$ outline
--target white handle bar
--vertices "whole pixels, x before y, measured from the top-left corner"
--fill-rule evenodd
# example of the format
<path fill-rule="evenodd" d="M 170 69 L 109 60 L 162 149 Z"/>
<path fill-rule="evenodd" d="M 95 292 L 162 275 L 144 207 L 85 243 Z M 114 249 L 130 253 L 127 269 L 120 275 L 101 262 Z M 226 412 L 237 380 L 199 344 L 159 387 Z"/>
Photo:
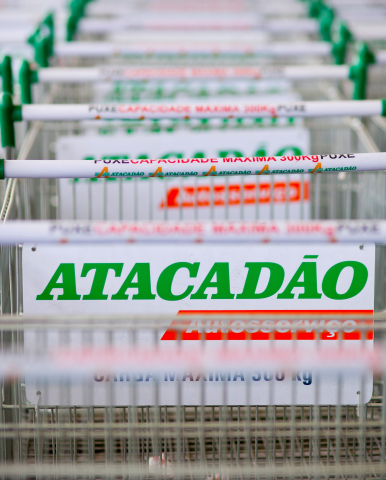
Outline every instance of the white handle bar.
<path fill-rule="evenodd" d="M 276 57 L 309 56 L 307 55 L 326 56 L 331 53 L 331 45 L 327 42 L 313 42 L 301 43 L 281 42 L 258 45 L 251 43 L 233 45 L 229 44 L 224 46 L 222 43 L 215 43 L 200 45 L 194 45 L 181 46 L 177 43 L 163 44 L 158 43 L 153 44 L 121 43 L 97 42 L 76 42 L 58 42 L 54 47 L 55 55 L 59 57 L 86 57 L 95 58 L 119 56 L 142 55 L 260 55 Z"/>
<path fill-rule="evenodd" d="M 386 244 L 386 221 L 359 220 L 355 221 L 336 220 L 334 221 L 299 221 L 295 222 L 277 221 L 214 221 L 144 222 L 129 221 L 125 222 L 110 222 L 66 221 L 62 222 L 48 221 L 8 221 L 0 225 L 0 244 L 5 245 L 27 243 L 79 243 L 112 242 L 121 243 L 134 241 L 139 242 L 219 242 L 264 243 L 268 242 L 291 243 L 299 243 L 309 242 L 324 243 L 339 242 L 348 243 L 352 242 Z"/>
<path fill-rule="evenodd" d="M 264 104 L 254 103 L 216 103 L 212 102 L 204 103 L 174 103 L 170 102 L 147 104 L 90 104 L 26 105 L 21 106 L 21 120 L 59 121 L 98 120 L 102 119 L 111 120 L 136 120 L 169 118 L 173 119 L 206 118 L 256 118 L 299 117 L 368 116 L 380 115 L 384 113 L 384 100 L 365 100 L 363 101 L 330 101 Z"/>
<path fill-rule="evenodd" d="M 5 178 L 125 178 L 132 177 L 136 178 L 155 177 L 173 178 L 177 177 L 198 176 L 257 175 L 273 174 L 350 172 L 355 171 L 379 171 L 386 170 L 386 153 L 369 153 L 365 154 L 304 155 L 294 156 L 268 157 L 217 158 L 157 159 L 86 160 L 0 160 L 0 165 L 3 169 Z"/>
<path fill-rule="evenodd" d="M 283 66 L 261 67 L 146 67 L 109 66 L 94 68 L 54 68 L 45 68 L 38 71 L 38 79 L 41 83 L 64 82 L 88 82 L 144 80 L 180 80 L 225 79 L 229 80 L 252 79 L 274 79 L 305 80 L 328 79 L 339 80 L 348 78 L 350 66 L 344 65 L 316 65 L 314 66 Z"/>
<path fill-rule="evenodd" d="M 318 32 L 319 26 L 315 20 L 311 19 L 291 19 L 263 20 L 255 18 L 251 14 L 247 16 L 229 16 L 225 18 L 212 17 L 192 18 L 186 15 L 182 18 L 174 18 L 169 16 L 162 18 L 153 18 L 153 19 L 129 17 L 125 18 L 107 19 L 83 18 L 79 24 L 79 32 L 91 34 L 106 34 L 119 32 L 120 30 L 133 29 L 135 30 L 140 29 L 152 31 L 172 31 L 177 33 L 189 30 L 193 30 L 197 31 L 204 30 L 214 31 L 225 30 L 238 30 L 242 31 L 252 29 L 272 33 L 309 33 L 314 34 Z"/>

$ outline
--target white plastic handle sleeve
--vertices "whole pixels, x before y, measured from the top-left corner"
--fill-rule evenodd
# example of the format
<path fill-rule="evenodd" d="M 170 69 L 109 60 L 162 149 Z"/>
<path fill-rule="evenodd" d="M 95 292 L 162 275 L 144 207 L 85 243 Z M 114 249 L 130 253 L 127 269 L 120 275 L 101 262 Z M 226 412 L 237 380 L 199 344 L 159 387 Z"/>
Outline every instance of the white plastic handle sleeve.
<path fill-rule="evenodd" d="M 20 27 L 24 27 L 32 29 L 36 28 L 36 24 L 48 13 L 45 9 L 39 9 L 34 12 L 32 10 L 28 11 L 17 9 L 6 9 L 2 8 L 0 18 L 0 27 L 5 30 L 16 29 L 20 29 Z"/>
<path fill-rule="evenodd" d="M 304 43 L 281 42 L 258 45 L 257 46 L 251 43 L 237 45 L 207 44 L 202 45 L 196 44 L 181 47 L 178 43 L 162 44 L 163 43 L 149 44 L 126 43 L 128 44 L 101 42 L 78 42 L 60 42 L 55 45 L 54 50 L 57 57 L 83 57 L 97 58 L 118 56 L 143 55 L 260 55 L 273 57 L 314 56 L 328 56 L 331 52 L 331 45 L 327 42 L 310 42 Z"/>
<path fill-rule="evenodd" d="M 28 38 L 31 33 L 31 29 L 27 27 L 22 28 L 14 29 L 7 30 L 9 29 L 0 29 L 0 45 L 8 46 L 14 44 L 19 44 L 26 43 Z"/>
<path fill-rule="evenodd" d="M 189 243 L 200 242 L 264 243 L 268 242 L 289 243 L 306 243 L 311 242 L 324 243 L 339 242 L 348 243 L 352 242 L 386 244 L 386 221 L 368 220 L 348 221 L 342 220 L 326 221 L 177 221 L 160 222 L 156 221 L 149 222 L 143 221 L 109 222 L 97 221 L 93 222 L 85 221 L 10 221 L 0 224 L 0 245 L 4 245 L 28 243 L 52 243 L 50 244 L 113 242 L 119 243 L 136 242 L 185 242 Z"/>
<path fill-rule="evenodd" d="M 152 159 L 94 160 L 0 160 L 0 169 L 3 165 L 4 178 L 129 178 L 161 177 L 168 178 L 195 176 L 263 175 L 271 174 L 314 173 L 377 171 L 386 170 L 386 153 L 370 153 L 366 154 L 303 155 L 299 156 L 222 158 Z"/>
<path fill-rule="evenodd" d="M 214 31 L 223 30 L 241 30 L 256 29 L 262 24 L 251 16 L 220 18 L 203 16 L 200 18 L 185 16 L 185 18 L 172 18 L 169 16 L 158 19 L 156 18 L 132 17 L 110 19 L 84 18 L 79 22 L 79 32 L 90 34 L 106 34 L 115 33 L 126 30 L 147 30 L 152 32 L 166 30 L 177 34 L 187 30 L 197 31 L 206 30 Z"/>
<path fill-rule="evenodd" d="M 385 22 L 379 22 L 379 17 L 374 22 L 374 19 L 365 19 L 363 17 L 350 22 L 350 30 L 352 33 L 354 38 L 358 41 L 368 42 L 372 41 L 381 40 L 381 41 L 386 39 Z"/>
<path fill-rule="evenodd" d="M 386 50 L 379 50 L 375 55 L 376 59 L 376 63 L 379 64 L 386 64 Z"/>
<path fill-rule="evenodd" d="M 151 67 L 136 67 L 110 66 L 95 68 L 45 68 L 38 71 L 38 79 L 41 83 L 64 82 L 62 83 L 75 82 L 125 81 L 136 80 L 170 80 L 225 79 L 229 80 L 252 79 L 278 79 L 301 80 L 315 80 L 319 79 L 334 80 L 348 79 L 350 66 L 344 65 L 316 65 L 310 66 L 236 67 L 161 67 L 157 68 Z"/>
<path fill-rule="evenodd" d="M 217 103 L 213 102 L 203 103 L 174 103 L 170 102 L 149 104 L 89 104 L 25 105 L 21 105 L 22 120 L 31 121 L 66 121 L 89 120 L 129 120 L 160 119 L 164 118 L 175 119 L 204 118 L 243 118 L 314 117 L 355 116 L 359 117 L 381 115 L 384 111 L 384 102 L 380 100 L 365 100 L 363 101 L 330 101 L 283 103 Z"/>
<path fill-rule="evenodd" d="M 248 13 L 245 2 L 228 2 L 224 1 L 215 3 L 206 1 L 184 2 L 178 1 L 174 2 L 162 3 L 155 2 L 148 5 L 146 10 L 151 14 L 163 15 L 178 12 L 178 14 L 184 13 L 195 14 L 199 13 L 207 15 L 228 13 L 237 15 Z M 110 1 L 108 2 L 91 2 L 87 4 L 86 11 L 88 16 L 95 16 L 124 17 L 135 14 L 135 5 L 130 5 L 127 1 L 124 3 L 117 1 Z M 304 16 L 308 13 L 302 2 L 278 2 L 258 2 L 259 14 L 267 16 L 277 16 L 279 11 L 281 16 L 288 16 L 293 17 Z"/>
<path fill-rule="evenodd" d="M 157 46 L 178 46 L 178 49 L 202 47 L 207 45 L 225 47 L 253 46 L 260 47 L 268 44 L 271 39 L 268 33 L 264 31 L 256 29 L 242 30 L 237 30 L 235 34 L 231 35 L 229 30 L 218 29 L 214 30 L 205 29 L 198 31 L 188 28 L 181 30 L 151 30 L 137 29 L 119 30 L 115 33 L 109 35 L 104 40 L 108 42 L 124 45 Z"/>
<path fill-rule="evenodd" d="M 315 20 L 311 19 L 296 19 L 289 20 L 283 19 L 262 21 L 254 18 L 250 15 L 241 17 L 237 16 L 225 18 L 211 17 L 197 19 L 187 16 L 174 18 L 166 17 L 159 19 L 134 18 L 132 17 L 117 19 L 105 19 L 83 18 L 79 24 L 79 32 L 91 34 L 108 34 L 127 29 L 142 29 L 151 31 L 158 30 L 166 30 L 176 32 L 180 32 L 186 30 L 211 30 L 215 31 L 222 30 L 242 30 L 255 29 L 271 33 L 308 33 L 313 34 L 318 32 L 319 26 Z"/>

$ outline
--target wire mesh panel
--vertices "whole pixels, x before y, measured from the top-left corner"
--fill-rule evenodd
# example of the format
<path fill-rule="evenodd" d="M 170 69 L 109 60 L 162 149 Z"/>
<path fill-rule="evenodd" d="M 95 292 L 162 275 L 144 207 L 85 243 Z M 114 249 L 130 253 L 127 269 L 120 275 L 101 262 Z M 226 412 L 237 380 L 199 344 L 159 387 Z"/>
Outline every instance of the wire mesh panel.
<path fill-rule="evenodd" d="M 37 391 L 34 398 L 25 398 L 24 383 L 9 377 L 3 384 L 4 393 L 0 407 L 2 426 L 1 431 L 2 477 L 81 478 L 85 476 L 144 478 L 164 477 L 197 478 L 277 478 L 288 477 L 309 478 L 313 476 L 343 478 L 381 478 L 385 468 L 385 417 L 384 362 L 377 366 L 371 399 L 366 405 L 362 403 L 358 391 L 358 405 L 341 405 L 338 398 L 332 405 L 319 405 L 317 393 L 314 404 L 306 406 L 294 405 L 289 397 L 287 405 L 226 405 L 227 382 L 223 382 L 224 402 L 222 406 L 114 405 L 113 374 L 110 378 L 111 405 L 99 406 L 94 403 L 88 380 L 84 382 L 83 389 L 87 406 L 44 405 L 40 400 L 41 391 Z M 69 330 L 78 329 L 84 337 L 79 349 L 93 347 L 89 340 L 95 330 L 112 336 L 117 328 L 121 332 L 129 329 L 134 339 L 139 320 L 111 320 L 108 324 L 96 318 L 92 320 L 54 321 L 55 327 L 60 331 L 62 349 L 66 348 Z M 11 329 L 18 338 L 13 350 L 22 356 L 22 330 L 36 330 L 39 345 L 36 349 L 35 361 L 51 349 L 46 343 L 48 323 L 35 320 L 17 321 L 4 319 L 1 328 L 2 341 Z M 284 375 L 291 375 L 295 391 L 299 378 L 306 383 L 310 380 L 310 372 L 291 371 L 295 364 L 288 355 L 289 366 L 274 378 L 272 372 L 261 370 L 260 375 L 253 369 L 252 382 L 269 382 L 272 393 Z M 77 374 L 71 365 L 64 369 L 62 364 L 62 371 L 53 379 L 43 367 L 38 375 L 43 388 L 59 388 L 64 399 L 67 395 L 68 381 Z M 384 350 L 385 330 L 383 317 L 379 317 L 375 324 L 375 346 Z M 349 375 L 347 363 L 338 364 L 334 367 L 342 376 Z M 211 377 L 202 375 L 199 386 L 204 392 Z M 145 327 L 157 330 L 161 325 L 152 319 Z M 137 384 L 133 374 L 127 388 L 135 390 Z M 9 351 L 2 348 L 3 362 L 7 363 Z M 159 379 L 153 382 L 152 390 L 157 391 Z M 188 372 L 184 381 L 192 381 Z M 325 369 L 329 371 L 330 365 L 326 362 Z M 30 366 L 35 360 L 30 356 Z"/>

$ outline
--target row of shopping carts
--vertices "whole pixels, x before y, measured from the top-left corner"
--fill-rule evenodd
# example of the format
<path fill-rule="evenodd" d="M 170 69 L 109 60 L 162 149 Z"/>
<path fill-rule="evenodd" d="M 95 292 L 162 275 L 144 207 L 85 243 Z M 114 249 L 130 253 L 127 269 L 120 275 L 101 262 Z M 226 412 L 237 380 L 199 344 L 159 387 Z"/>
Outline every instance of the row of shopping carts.
<path fill-rule="evenodd" d="M 386 471 L 386 316 L 386 205 L 386 88 L 386 8 L 382 0 L 184 0 L 74 0 L 67 2 L 48 0 L 0 0 L 0 131 L 2 150 L 0 157 L 0 341 L 0 478 L 191 478 L 384 478 Z"/>

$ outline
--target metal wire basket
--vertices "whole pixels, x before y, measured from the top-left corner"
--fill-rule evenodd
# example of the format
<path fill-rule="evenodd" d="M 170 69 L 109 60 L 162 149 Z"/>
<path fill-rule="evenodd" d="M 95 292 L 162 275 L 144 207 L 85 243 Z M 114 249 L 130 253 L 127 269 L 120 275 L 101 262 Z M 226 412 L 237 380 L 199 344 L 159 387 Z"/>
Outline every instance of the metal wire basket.
<path fill-rule="evenodd" d="M 309 478 L 313 476 L 344 478 L 381 478 L 385 470 L 385 395 L 384 374 L 374 377 L 373 395 L 366 405 L 320 405 L 316 396 L 314 405 L 305 406 L 295 405 L 288 398 L 288 405 L 246 405 L 198 406 L 162 406 L 116 405 L 112 375 L 109 384 L 105 383 L 110 399 L 105 406 L 95 404 L 91 382 L 85 378 L 82 386 L 86 405 L 43 405 L 39 389 L 33 398 L 26 398 L 23 379 L 5 378 L 0 406 L 2 425 L 0 440 L 2 464 L 2 477 L 80 478 L 90 475 L 101 478 L 113 476 L 136 478 L 238 478 L 246 476 L 251 478 L 288 477 Z M 46 342 L 50 330 L 55 329 L 60 333 L 60 348 L 65 350 L 69 340 L 69 332 L 79 331 L 83 339 L 78 350 L 92 347 L 93 332 L 97 330 L 111 339 L 117 333 L 128 332 L 134 349 L 138 323 L 155 332 L 164 328 L 163 323 L 153 319 L 111 319 L 107 322 L 99 319 L 49 319 L 45 321 L 30 319 L 15 321 L 15 317 L 3 317 L 1 321 L 1 337 L 3 346 L 12 331 L 14 339 L 12 350 L 22 356 L 24 331 L 35 331 L 37 358 L 46 354 L 51 348 Z M 69 364 L 62 379 L 40 375 L 41 390 L 58 389 L 64 402 L 75 371 Z M 376 347 L 384 348 L 385 335 L 384 318 L 380 316 L 376 323 Z M 129 390 L 137 389 L 135 381 L 125 382 Z M 202 381 L 198 383 L 204 392 L 209 382 Z M 7 361 L 9 350 L 3 349 L 3 362 Z M 344 375 L 345 369 L 336 363 L 336 370 Z M 158 380 L 152 383 L 152 391 L 157 392 Z M 275 390 L 279 382 L 271 382 L 271 391 Z M 226 398 L 227 383 L 222 382 Z M 182 388 L 181 376 L 178 385 Z"/>

